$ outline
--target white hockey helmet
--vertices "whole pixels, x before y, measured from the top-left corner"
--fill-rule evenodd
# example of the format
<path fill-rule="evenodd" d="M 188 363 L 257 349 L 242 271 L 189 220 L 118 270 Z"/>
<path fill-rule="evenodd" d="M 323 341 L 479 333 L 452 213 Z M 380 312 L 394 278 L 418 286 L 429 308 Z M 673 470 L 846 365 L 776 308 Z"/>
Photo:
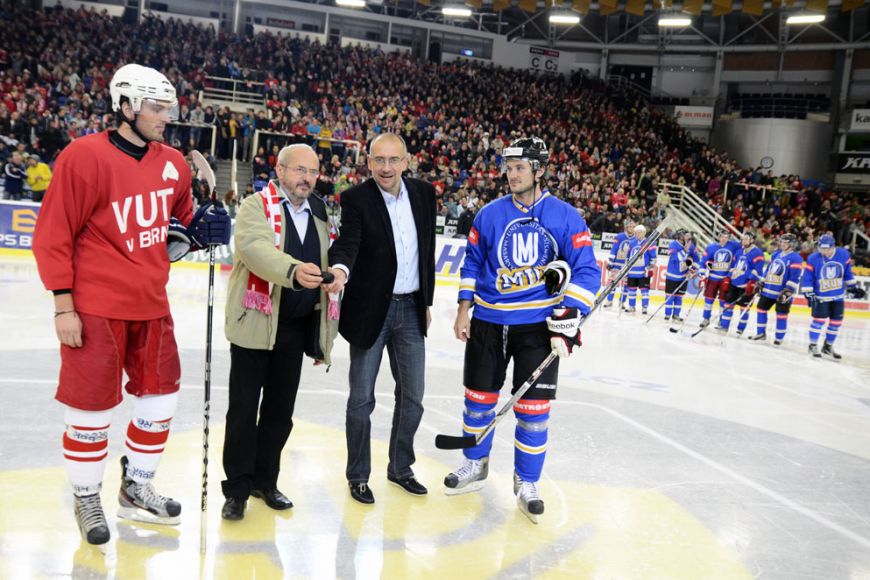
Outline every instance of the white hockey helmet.
<path fill-rule="evenodd" d="M 155 69 L 135 64 L 128 64 L 118 68 L 110 82 L 110 93 L 112 101 L 112 111 L 119 111 L 121 107 L 121 97 L 127 97 L 135 114 L 140 112 L 142 101 L 146 99 L 166 103 L 171 107 L 175 107 L 177 100 L 175 88 L 163 74 Z"/>

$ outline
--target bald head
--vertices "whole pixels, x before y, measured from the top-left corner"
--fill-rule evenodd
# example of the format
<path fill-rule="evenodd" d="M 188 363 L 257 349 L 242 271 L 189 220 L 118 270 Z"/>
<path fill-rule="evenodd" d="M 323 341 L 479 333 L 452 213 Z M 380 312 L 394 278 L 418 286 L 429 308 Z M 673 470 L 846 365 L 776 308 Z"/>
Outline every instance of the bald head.
<path fill-rule="evenodd" d="M 280 150 L 277 160 L 279 164 L 291 167 L 299 165 L 309 166 L 312 162 L 315 167 L 319 167 L 319 159 L 313 148 L 306 144 L 301 144 L 297 143 L 286 146 Z"/>
<path fill-rule="evenodd" d="M 370 143 L 369 149 L 370 155 L 374 156 L 375 146 L 380 143 L 391 143 L 400 146 L 403 153 L 407 155 L 407 147 L 403 138 L 397 134 L 388 132 L 380 134 L 373 139 Z"/>

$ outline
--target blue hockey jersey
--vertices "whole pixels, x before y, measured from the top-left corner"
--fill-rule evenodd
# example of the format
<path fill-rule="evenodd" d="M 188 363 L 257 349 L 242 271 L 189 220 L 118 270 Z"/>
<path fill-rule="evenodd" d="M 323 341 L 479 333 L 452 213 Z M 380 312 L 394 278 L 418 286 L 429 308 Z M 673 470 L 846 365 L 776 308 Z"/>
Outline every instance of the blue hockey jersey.
<path fill-rule="evenodd" d="M 512 195 L 499 198 L 485 205 L 475 218 L 467 242 L 464 262 L 460 272 L 459 300 L 474 301 L 473 317 L 495 324 L 518 325 L 544 321 L 558 305 L 578 308 L 584 316 L 591 309 L 600 286 L 601 274 L 593 250 L 591 237 L 585 222 L 575 208 L 545 192 L 532 206 L 526 207 L 516 202 Z M 571 268 L 571 280 L 563 296 L 549 296 L 542 276 L 547 263 L 560 259 L 566 261 Z"/>
<path fill-rule="evenodd" d="M 608 257 L 608 268 L 621 268 L 625 264 L 629 254 L 631 236 L 624 232 L 620 232 L 616 237 Z"/>
<path fill-rule="evenodd" d="M 688 247 L 684 247 L 678 240 L 672 240 L 669 246 L 668 252 L 669 256 L 666 274 L 666 279 L 681 282 L 685 279 L 690 268 L 686 263 L 686 259 L 690 258 L 693 265 L 697 264 L 699 259 L 694 245 L 690 243 Z"/>
<path fill-rule="evenodd" d="M 761 295 L 774 299 L 778 298 L 781 292 L 787 287 L 791 289 L 793 293 L 797 293 L 801 275 L 803 263 L 802 257 L 796 252 L 789 252 L 777 251 L 772 255 L 764 273 L 764 287 Z"/>
<path fill-rule="evenodd" d="M 836 248 L 834 254 L 830 259 L 825 257 L 818 251 L 809 256 L 805 265 L 801 285 L 801 293 L 814 292 L 818 300 L 825 301 L 844 300 L 846 287 L 857 283 L 852 272 L 850 253 L 844 248 Z"/>
<path fill-rule="evenodd" d="M 638 259 L 628 272 L 627 278 L 644 278 L 646 275 L 646 270 L 655 266 L 657 257 L 657 245 L 652 243 L 642 257 Z M 640 241 L 633 237 L 630 240 L 630 248 L 628 256 L 629 259 L 637 254 L 646 239 Z"/>
<path fill-rule="evenodd" d="M 753 245 L 747 252 L 741 248 L 730 274 L 732 285 L 740 288 L 744 288 L 749 280 L 757 281 L 761 279 L 764 269 L 765 262 L 763 253 L 757 246 Z"/>
<path fill-rule="evenodd" d="M 723 279 L 729 275 L 738 254 L 742 249 L 741 245 L 735 240 L 729 240 L 726 244 L 712 243 L 707 246 L 702 262 L 702 271 L 709 279 L 714 281 Z"/>

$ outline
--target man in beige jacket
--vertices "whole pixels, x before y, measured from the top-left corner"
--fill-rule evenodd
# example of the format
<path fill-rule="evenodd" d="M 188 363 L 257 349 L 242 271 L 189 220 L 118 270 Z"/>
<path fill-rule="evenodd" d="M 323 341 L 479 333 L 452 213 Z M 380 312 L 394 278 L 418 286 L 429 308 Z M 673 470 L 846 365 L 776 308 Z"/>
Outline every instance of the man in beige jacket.
<path fill-rule="evenodd" d="M 225 499 L 221 517 L 228 520 L 241 520 L 244 516 L 247 498 L 252 495 L 276 510 L 290 509 L 293 504 L 277 487 L 281 452 L 292 429 L 292 416 L 300 378 L 303 354 L 327 364 L 337 328 L 337 303 L 330 307 L 328 294 L 321 288 L 321 272 L 327 268 L 329 243 L 326 206 L 319 197 L 311 195 L 319 174 L 319 161 L 314 151 L 307 145 L 295 144 L 280 150 L 276 167 L 277 180 L 269 182 L 262 191 L 245 199 L 239 208 L 234 235 L 235 247 L 233 269 L 229 282 L 226 309 L 225 333 L 231 344 L 231 363 L 223 461 L 226 479 L 221 483 Z"/>

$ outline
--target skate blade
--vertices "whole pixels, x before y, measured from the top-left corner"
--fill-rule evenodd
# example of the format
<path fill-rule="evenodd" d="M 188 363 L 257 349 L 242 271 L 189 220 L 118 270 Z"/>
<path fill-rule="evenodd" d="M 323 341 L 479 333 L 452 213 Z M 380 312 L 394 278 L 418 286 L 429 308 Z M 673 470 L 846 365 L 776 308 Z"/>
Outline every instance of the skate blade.
<path fill-rule="evenodd" d="M 524 505 L 518 500 L 518 505 L 520 512 L 528 518 L 533 524 L 538 525 L 539 523 L 539 514 L 534 514 L 528 511 Z"/>
<path fill-rule="evenodd" d="M 123 519 L 145 523 L 174 526 L 180 524 L 180 516 L 171 517 L 171 516 L 164 517 L 158 516 L 140 508 L 132 507 L 125 507 L 121 506 L 117 512 L 117 516 Z"/>
<path fill-rule="evenodd" d="M 477 481 L 469 484 L 463 487 L 459 488 L 450 488 L 445 486 L 444 491 L 445 495 L 452 496 L 458 495 L 462 495 L 479 491 L 485 486 L 485 481 Z"/>

